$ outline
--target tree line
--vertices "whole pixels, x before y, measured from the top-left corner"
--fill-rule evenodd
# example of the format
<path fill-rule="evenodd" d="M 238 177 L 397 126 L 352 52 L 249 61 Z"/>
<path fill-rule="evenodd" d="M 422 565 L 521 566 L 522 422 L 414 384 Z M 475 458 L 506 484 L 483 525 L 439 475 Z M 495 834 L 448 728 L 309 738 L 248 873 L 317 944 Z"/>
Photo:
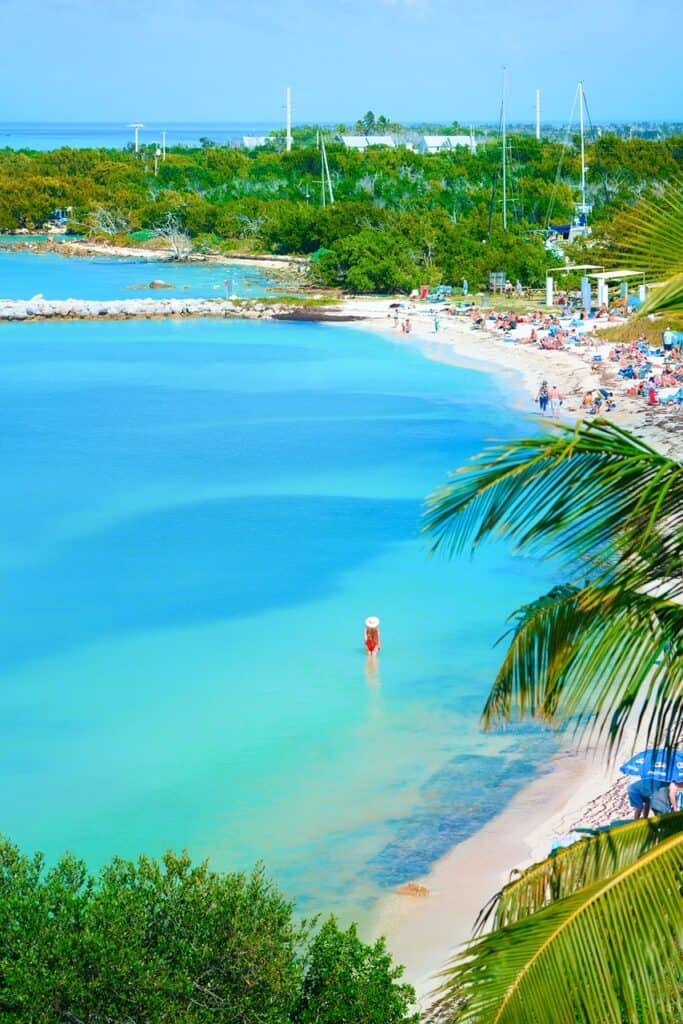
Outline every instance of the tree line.
<path fill-rule="evenodd" d="M 40 228 L 56 209 L 69 208 L 72 231 L 129 242 L 136 232 L 155 229 L 172 215 L 197 248 L 228 251 L 318 255 L 312 266 L 318 282 L 360 292 L 390 292 L 426 284 L 469 282 L 474 289 L 485 286 L 491 271 L 502 271 L 530 286 L 539 286 L 554 257 L 544 248 L 548 224 L 568 223 L 573 218 L 580 176 L 578 147 L 521 135 L 511 137 L 507 186 L 508 231 L 502 225 L 501 145 L 494 139 L 471 152 L 466 146 L 453 152 L 424 155 L 405 148 L 372 148 L 360 153 L 330 140 L 326 148 L 335 197 L 335 206 L 323 205 L 320 155 L 310 134 L 288 153 L 279 151 L 277 140 L 252 152 L 215 146 L 171 149 L 155 175 L 153 150 L 143 148 L 138 156 L 126 150 L 0 151 L 0 231 Z M 598 231 L 644 193 L 679 175 L 683 160 L 683 137 L 654 142 L 605 136 L 588 147 L 589 191 L 593 224 Z"/>

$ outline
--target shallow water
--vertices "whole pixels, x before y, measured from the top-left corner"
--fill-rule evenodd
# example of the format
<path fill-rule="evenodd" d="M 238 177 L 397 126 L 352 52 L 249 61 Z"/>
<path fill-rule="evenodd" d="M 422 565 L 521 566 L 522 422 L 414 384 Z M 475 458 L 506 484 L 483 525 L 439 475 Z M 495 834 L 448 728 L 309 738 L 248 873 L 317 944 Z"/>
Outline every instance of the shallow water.
<path fill-rule="evenodd" d="M 39 294 L 48 299 L 76 298 L 90 300 L 150 298 L 222 297 L 233 295 L 244 297 L 264 296 L 282 289 L 283 285 L 264 269 L 232 264 L 190 263 L 128 259 L 99 257 L 85 258 L 69 258 L 53 253 L 6 251 L 0 245 L 0 298 L 30 299 Z M 163 280 L 170 288 L 150 289 L 149 284 L 155 280 Z"/>
<path fill-rule="evenodd" d="M 260 857 L 305 910 L 334 908 L 356 915 L 383 890 L 413 877 L 484 821 L 545 762 L 554 741 L 535 733 L 481 736 L 476 721 L 501 653 L 492 649 L 514 607 L 535 595 L 546 582 L 539 567 L 494 548 L 454 563 L 429 556 L 419 528 L 423 497 L 492 436 L 501 438 L 527 429 L 490 375 L 431 363 L 417 352 L 354 329 L 308 323 L 142 322 L 9 324 L 0 331 L 0 463 L 6 499 L 0 508 L 0 565 L 5 613 L 0 621 L 0 774 L 3 831 L 29 849 L 75 850 L 95 866 L 117 853 L 127 856 L 183 848 L 223 869 L 249 867 Z M 374 671 L 362 651 L 363 620 L 369 613 L 382 616 L 384 649 Z"/>

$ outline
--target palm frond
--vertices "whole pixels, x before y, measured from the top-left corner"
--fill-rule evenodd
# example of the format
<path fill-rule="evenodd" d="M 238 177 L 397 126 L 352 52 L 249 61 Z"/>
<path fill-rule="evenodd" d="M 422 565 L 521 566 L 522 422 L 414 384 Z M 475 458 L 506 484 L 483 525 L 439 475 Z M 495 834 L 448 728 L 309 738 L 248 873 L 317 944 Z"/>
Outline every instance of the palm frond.
<path fill-rule="evenodd" d="M 510 644 L 486 703 L 482 717 L 485 728 L 526 716 L 552 722 L 573 721 L 575 729 L 591 736 L 597 732 L 615 748 L 629 725 L 639 729 L 653 746 L 676 744 L 683 734 L 683 605 L 621 588 L 603 589 L 590 583 L 582 588 L 570 586 L 558 587 L 517 613 Z"/>
<path fill-rule="evenodd" d="M 614 424 L 597 418 L 589 423 L 580 422 L 574 427 L 554 425 L 548 434 L 494 446 L 452 476 L 447 486 L 429 498 L 425 529 L 434 536 L 433 550 L 443 547 L 450 553 L 461 552 L 469 542 L 474 548 L 485 539 L 497 537 L 515 540 L 518 550 L 553 557 L 564 556 L 569 562 L 613 551 L 618 540 L 621 560 L 634 557 L 651 560 L 668 543 L 672 562 L 683 565 L 683 466 Z M 651 575 L 644 571 L 641 585 L 651 582 Z"/>
<path fill-rule="evenodd" d="M 606 879 L 636 861 L 651 848 L 669 837 L 683 832 L 683 812 L 650 819 L 641 819 L 582 840 L 527 869 L 496 893 L 479 915 L 475 929 L 479 934 L 490 924 L 496 929 L 507 927 L 537 912 L 550 903 L 574 894 L 581 889 Z"/>
<path fill-rule="evenodd" d="M 458 1024 L 574 1024 L 614 1024 L 676 1021 L 683 1010 L 683 969 L 680 958 L 683 939 L 683 834 L 678 833 L 661 842 L 621 870 L 513 924 L 481 937 L 466 947 L 446 969 L 437 1004 L 443 1018 Z"/>
<path fill-rule="evenodd" d="M 610 262 L 622 264 L 625 260 L 636 269 L 641 270 L 654 280 L 661 280 L 683 273 L 683 181 L 670 182 L 661 194 L 644 198 L 629 210 L 619 216 L 615 224 L 615 229 L 618 233 L 612 240 L 612 257 Z"/>
<path fill-rule="evenodd" d="M 683 312 L 683 272 L 672 276 L 659 285 L 651 289 L 646 300 L 637 312 L 639 317 L 647 316 L 652 314 L 679 313 Z"/>

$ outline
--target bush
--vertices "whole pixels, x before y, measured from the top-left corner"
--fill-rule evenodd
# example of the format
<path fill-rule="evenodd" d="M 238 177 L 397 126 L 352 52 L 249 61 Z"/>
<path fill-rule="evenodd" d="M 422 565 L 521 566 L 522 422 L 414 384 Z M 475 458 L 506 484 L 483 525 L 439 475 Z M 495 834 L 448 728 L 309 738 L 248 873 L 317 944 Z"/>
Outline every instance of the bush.
<path fill-rule="evenodd" d="M 143 857 L 135 863 L 116 858 L 92 878 L 83 862 L 68 854 L 47 871 L 41 854 L 29 859 L 7 840 L 0 840 L 0 1011 L 6 1024 L 100 1024 L 105 1021 L 155 1024 L 230 1024 L 236 1021 L 264 1024 L 323 1022 L 407 1024 L 412 989 L 396 983 L 401 972 L 393 964 L 382 943 L 364 946 L 353 928 L 344 934 L 331 919 L 315 935 L 311 927 L 295 922 L 292 905 L 258 867 L 251 875 L 213 873 L 206 863 L 194 867 L 188 857 L 168 853 L 161 862 Z"/>

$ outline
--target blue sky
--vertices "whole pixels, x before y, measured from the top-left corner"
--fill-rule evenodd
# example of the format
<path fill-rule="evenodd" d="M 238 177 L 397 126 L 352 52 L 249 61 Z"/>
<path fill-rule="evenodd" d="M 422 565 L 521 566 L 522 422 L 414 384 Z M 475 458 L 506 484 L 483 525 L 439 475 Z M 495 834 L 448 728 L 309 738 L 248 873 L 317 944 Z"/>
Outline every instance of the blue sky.
<path fill-rule="evenodd" d="M 285 85 L 292 84 L 296 122 L 353 120 L 369 109 L 400 120 L 498 120 L 502 65 L 508 65 L 510 119 L 533 121 L 535 89 L 542 89 L 544 119 L 567 122 L 578 79 L 584 79 L 592 120 L 683 119 L 683 64 L 680 53 L 681 0 L 583 0 L 551 6 L 546 0 L 375 0 L 245 0 L 0 0 L 3 48 L 0 66 L 0 121 L 45 120 L 68 121 L 277 121 L 283 117 Z"/>

